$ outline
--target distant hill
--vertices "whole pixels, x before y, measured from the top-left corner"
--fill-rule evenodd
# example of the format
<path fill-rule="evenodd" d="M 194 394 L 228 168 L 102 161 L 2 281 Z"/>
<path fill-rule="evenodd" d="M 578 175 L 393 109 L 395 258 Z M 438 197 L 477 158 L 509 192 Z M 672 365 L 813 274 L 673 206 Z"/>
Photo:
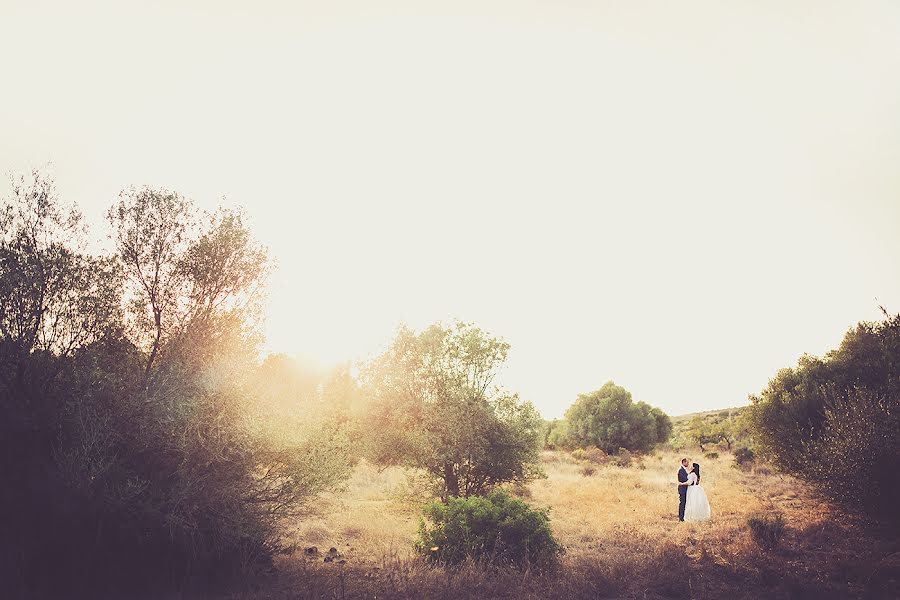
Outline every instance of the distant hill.
<path fill-rule="evenodd" d="M 738 418 L 747 407 L 746 406 L 691 413 L 672 417 L 673 426 L 672 441 L 676 446 L 699 443 L 699 439 L 704 439 L 701 448 L 705 445 L 707 449 L 717 444 L 722 448 L 731 449 L 734 444 L 747 440 L 748 434 L 744 426 L 739 424 Z M 695 423 L 698 419 L 700 424 Z"/>
<path fill-rule="evenodd" d="M 743 406 L 706 411 L 690 413 L 671 417 L 673 424 L 676 424 L 682 422 L 688 422 L 695 417 L 701 417 L 705 420 L 718 417 L 719 419 L 738 416 L 747 406 Z"/>

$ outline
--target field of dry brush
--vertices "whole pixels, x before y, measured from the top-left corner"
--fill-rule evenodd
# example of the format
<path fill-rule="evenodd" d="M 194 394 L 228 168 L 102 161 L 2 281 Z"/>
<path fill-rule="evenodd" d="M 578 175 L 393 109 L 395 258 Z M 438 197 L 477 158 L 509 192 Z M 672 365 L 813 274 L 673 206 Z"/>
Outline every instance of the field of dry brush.
<path fill-rule="evenodd" d="M 414 555 L 412 546 L 426 489 L 417 474 L 395 468 L 379 471 L 364 463 L 357 467 L 344 493 L 322 500 L 317 515 L 305 519 L 293 533 L 297 550 L 278 559 L 272 576 L 250 582 L 233 599 L 263 598 L 724 598 L 899 598 L 900 548 L 897 536 L 841 515 L 800 483 L 760 465 L 739 471 L 728 454 L 712 459 L 697 457 L 703 465 L 703 481 L 714 517 L 707 523 L 678 523 L 675 481 L 680 455 L 670 451 L 644 457 L 625 468 L 576 460 L 570 453 L 546 451 L 542 457 L 547 478 L 513 491 L 534 505 L 550 507 L 553 531 L 567 551 L 554 571 L 519 571 L 474 564 L 452 569 L 428 566 Z M 787 523 L 786 535 L 776 549 L 764 550 L 755 543 L 746 524 L 749 515 L 782 513 Z"/>

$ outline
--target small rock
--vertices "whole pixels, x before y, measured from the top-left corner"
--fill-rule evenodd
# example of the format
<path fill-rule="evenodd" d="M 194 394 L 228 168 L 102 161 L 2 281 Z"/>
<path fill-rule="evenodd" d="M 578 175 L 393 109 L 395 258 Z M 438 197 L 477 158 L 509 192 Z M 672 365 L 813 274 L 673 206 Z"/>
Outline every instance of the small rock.
<path fill-rule="evenodd" d="M 317 547 L 313 546 L 305 549 L 305 554 L 310 555 L 314 555 L 318 553 L 318 551 Z"/>

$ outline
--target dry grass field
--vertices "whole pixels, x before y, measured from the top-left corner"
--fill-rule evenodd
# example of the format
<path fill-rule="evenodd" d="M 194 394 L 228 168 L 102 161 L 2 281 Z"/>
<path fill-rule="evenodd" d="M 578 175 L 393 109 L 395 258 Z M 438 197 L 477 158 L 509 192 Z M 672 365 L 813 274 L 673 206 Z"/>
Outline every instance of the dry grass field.
<path fill-rule="evenodd" d="M 556 570 L 542 572 L 506 570 L 488 565 L 468 565 L 454 569 L 426 566 L 411 549 L 425 492 L 416 475 L 397 468 L 380 472 L 365 463 L 358 466 L 344 493 L 322 500 L 318 516 L 305 519 L 294 533 L 298 551 L 277 560 L 275 575 L 253 583 L 234 598 L 730 598 L 898 598 L 898 538 L 840 515 L 797 481 L 760 466 L 746 471 L 735 469 L 730 454 L 714 459 L 699 458 L 714 518 L 707 523 L 678 523 L 675 482 L 679 456 L 672 452 L 657 453 L 633 462 L 630 467 L 598 466 L 588 475 L 590 463 L 575 460 L 569 453 L 547 451 L 542 456 L 547 477 L 515 492 L 533 504 L 550 508 L 553 530 L 567 550 Z M 780 546 L 765 551 L 753 541 L 747 525 L 749 515 L 783 513 L 788 529 Z M 310 555 L 306 549 L 315 546 L 319 552 Z"/>

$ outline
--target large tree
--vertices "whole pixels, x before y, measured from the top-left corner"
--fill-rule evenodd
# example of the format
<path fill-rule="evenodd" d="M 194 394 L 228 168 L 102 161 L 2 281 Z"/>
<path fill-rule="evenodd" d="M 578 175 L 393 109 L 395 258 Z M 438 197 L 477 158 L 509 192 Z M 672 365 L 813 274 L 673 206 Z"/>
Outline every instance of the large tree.
<path fill-rule="evenodd" d="M 480 495 L 503 482 L 523 482 L 540 475 L 539 454 L 541 419 L 532 405 L 494 386 L 495 377 L 507 358 L 508 344 L 469 324 L 458 323 L 452 326 L 432 325 L 419 334 L 403 326 L 386 352 L 371 362 L 363 372 L 366 388 L 371 397 L 371 457 L 380 464 L 406 464 L 424 469 L 441 482 L 445 496 Z"/>
<path fill-rule="evenodd" d="M 900 501 L 900 411 L 900 316 L 885 313 L 885 319 L 879 322 L 863 322 L 847 332 L 840 346 L 823 357 L 803 356 L 796 367 L 781 369 L 761 393 L 751 397 L 751 404 L 746 411 L 756 449 L 786 471 L 801 476 L 841 503 L 885 515 L 897 514 L 896 507 Z"/>
<path fill-rule="evenodd" d="M 655 444 L 666 442 L 671 434 L 672 428 L 671 420 L 664 412 L 643 402 L 633 402 L 631 393 L 624 388 L 609 381 L 596 391 L 580 395 L 566 413 L 569 436 L 573 443 L 584 446 L 595 446 L 609 453 L 617 452 L 621 447 L 631 451 L 645 452 L 651 450 Z"/>
<path fill-rule="evenodd" d="M 101 583 L 107 595 L 118 582 L 129 586 L 179 582 L 180 577 L 238 572 L 266 560 L 281 544 L 280 520 L 299 513 L 317 491 L 333 487 L 347 472 L 347 462 L 334 452 L 334 430 L 319 428 L 282 437 L 262 416 L 270 411 L 253 386 L 258 344 L 258 302 L 268 263 L 264 250 L 253 240 L 238 212 L 221 211 L 199 218 L 190 203 L 176 194 L 147 188 L 125 192 L 109 214 L 119 254 L 108 257 L 90 257 L 79 242 L 83 235 L 79 212 L 58 198 L 51 180 L 39 174 L 13 180 L 13 193 L 0 206 L 0 471 L 0 513 L 16 519 L 0 519 L 0 580 L 19 587 L 23 597 L 91 596 L 90 583 Z"/>

